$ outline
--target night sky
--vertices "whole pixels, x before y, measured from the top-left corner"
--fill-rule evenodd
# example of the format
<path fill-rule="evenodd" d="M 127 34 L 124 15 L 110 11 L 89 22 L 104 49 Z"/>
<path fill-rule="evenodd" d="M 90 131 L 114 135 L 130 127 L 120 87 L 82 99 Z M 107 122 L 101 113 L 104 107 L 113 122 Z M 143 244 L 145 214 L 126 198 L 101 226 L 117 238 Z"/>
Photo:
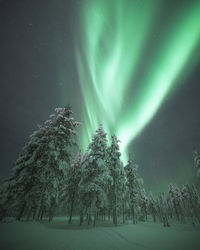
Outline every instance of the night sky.
<path fill-rule="evenodd" d="M 37 128 L 37 124 L 43 123 L 54 110 L 54 108 L 71 104 L 76 119 L 83 122 L 82 128 L 84 132 L 83 105 L 86 92 L 81 95 L 80 75 L 77 68 L 76 53 L 79 43 L 82 52 L 80 34 L 84 31 L 80 21 L 80 12 L 83 1 L 63 0 L 19 0 L 0 0 L 0 28 L 1 32 L 0 39 L 0 122 L 0 177 L 4 178 L 10 175 L 13 163 L 19 154 L 29 135 Z M 152 118 L 133 139 L 129 145 L 129 150 L 132 154 L 135 162 L 139 165 L 139 172 L 147 187 L 154 190 L 161 189 L 166 189 L 169 182 L 175 182 L 182 183 L 196 181 L 195 171 L 193 167 L 192 154 L 193 147 L 200 148 L 200 118 L 199 114 L 200 104 L 200 40 L 199 38 L 191 56 L 195 56 L 195 60 L 190 60 L 182 69 L 176 80 L 177 84 L 168 95 L 167 94 Z M 158 42 L 168 31 L 169 27 L 173 27 L 176 15 L 181 15 L 182 11 L 187 12 L 190 7 L 192 1 L 171 0 L 164 3 L 160 6 L 148 37 L 148 46 L 144 47 L 142 56 L 139 60 L 139 69 L 135 79 L 140 80 L 153 60 L 152 50 L 155 51 Z M 123 107 L 132 112 L 135 107 L 129 105 L 135 85 L 133 84 L 127 88 L 129 93 L 128 97 L 123 99 Z M 165 43 L 166 51 L 169 44 Z M 140 94 L 138 98 L 142 95 L 142 91 L 138 91 Z M 111 129 L 110 134 L 116 131 Z"/>

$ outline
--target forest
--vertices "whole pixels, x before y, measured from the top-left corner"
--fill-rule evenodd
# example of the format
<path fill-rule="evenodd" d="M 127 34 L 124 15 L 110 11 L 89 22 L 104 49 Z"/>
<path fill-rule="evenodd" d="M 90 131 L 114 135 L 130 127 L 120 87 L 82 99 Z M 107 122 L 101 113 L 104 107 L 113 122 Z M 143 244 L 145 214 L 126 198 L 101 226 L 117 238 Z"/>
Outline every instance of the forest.
<path fill-rule="evenodd" d="M 56 108 L 55 111 L 43 125 L 39 125 L 37 130 L 31 134 L 17 159 L 14 164 L 12 176 L 3 182 L 0 187 L 0 221 L 4 221 L 6 217 L 13 217 L 17 220 L 27 221 L 31 220 L 36 221 L 42 221 L 45 217 L 50 223 L 56 216 L 68 216 L 67 223 L 71 224 L 74 216 L 79 217 L 79 225 L 91 225 L 95 226 L 100 222 L 102 223 L 106 221 L 112 222 L 114 226 L 124 224 L 130 221 L 135 224 L 149 220 L 162 223 L 164 227 L 170 227 L 174 221 L 182 223 L 192 223 L 193 226 L 200 224 L 200 197 L 198 189 L 194 184 L 185 183 L 181 187 L 175 184 L 169 184 L 167 192 L 155 195 L 150 191 L 145 190 L 142 178 L 138 176 L 138 166 L 129 155 L 128 165 L 124 165 L 120 158 L 121 155 L 119 146 L 120 142 L 115 135 L 108 139 L 102 125 L 99 125 L 87 149 L 84 153 L 79 150 L 77 142 L 78 133 L 77 129 L 82 123 L 75 121 L 71 107 L 68 106 L 64 108 Z M 194 165 L 198 175 L 200 170 L 200 154 L 196 149 L 193 154 Z"/>

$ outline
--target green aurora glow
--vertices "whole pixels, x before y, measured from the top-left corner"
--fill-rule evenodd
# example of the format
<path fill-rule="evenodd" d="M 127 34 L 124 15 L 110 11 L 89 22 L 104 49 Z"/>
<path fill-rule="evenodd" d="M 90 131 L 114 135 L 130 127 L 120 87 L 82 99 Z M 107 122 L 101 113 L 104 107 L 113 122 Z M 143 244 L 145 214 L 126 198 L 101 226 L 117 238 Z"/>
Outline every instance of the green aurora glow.
<path fill-rule="evenodd" d="M 195 50 L 200 40 L 200 1 L 189 3 L 186 8 L 182 8 L 177 14 L 175 22 L 169 22 L 167 28 L 160 39 L 156 43 L 153 47 L 153 52 L 151 57 L 146 66 L 142 66 L 142 73 L 140 77 L 140 81 L 136 83 L 136 77 L 141 68 L 141 60 L 145 60 L 144 52 L 148 44 L 153 29 L 156 24 L 156 18 L 159 14 L 159 11 L 162 7 L 163 1 L 157 0 L 146 1 L 108 0 L 91 0 L 87 1 L 82 1 L 81 9 L 80 24 L 81 32 L 80 43 L 76 47 L 76 54 L 79 77 L 84 103 L 82 110 L 83 116 L 82 136 L 80 142 L 82 149 L 85 150 L 99 124 L 102 123 L 104 128 L 108 135 L 115 134 L 121 140 L 120 147 L 122 154 L 122 160 L 126 163 L 128 154 L 128 146 L 133 140 L 152 119 L 165 99 L 178 85 L 178 77 L 185 75 L 192 71 Z"/>

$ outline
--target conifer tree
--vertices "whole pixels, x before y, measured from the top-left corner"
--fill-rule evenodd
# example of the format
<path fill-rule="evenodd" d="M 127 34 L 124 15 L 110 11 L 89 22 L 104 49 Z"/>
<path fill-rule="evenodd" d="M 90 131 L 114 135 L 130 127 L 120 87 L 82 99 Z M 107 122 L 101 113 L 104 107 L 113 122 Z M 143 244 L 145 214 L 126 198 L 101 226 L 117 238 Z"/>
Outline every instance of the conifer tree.
<path fill-rule="evenodd" d="M 37 131 L 37 136 L 31 135 L 29 141 L 25 145 L 22 150 L 22 152 L 18 159 L 15 161 L 13 170 L 14 172 L 13 176 L 7 181 L 7 198 L 6 203 L 11 203 L 9 207 L 12 211 L 16 212 L 15 216 L 17 220 L 20 220 L 25 210 L 26 206 L 32 206 L 32 199 L 29 198 L 33 196 L 33 192 L 31 195 L 31 190 L 33 186 L 34 186 L 38 183 L 38 179 L 36 173 L 37 169 L 36 164 L 37 159 L 39 158 L 42 153 L 42 144 L 39 145 L 38 143 L 42 137 L 45 132 L 45 128 L 41 127 L 34 133 L 35 135 Z"/>
<path fill-rule="evenodd" d="M 200 224 L 200 197 L 198 192 L 194 184 L 190 186 L 188 183 L 187 188 L 189 195 L 189 199 L 191 211 L 191 215 L 193 224 L 195 224 L 195 220 L 196 218 L 199 224 Z"/>
<path fill-rule="evenodd" d="M 14 205 L 18 212 L 15 219 L 20 219 L 24 212 L 27 205 L 29 210 L 34 208 L 34 216 L 37 220 L 41 218 L 45 211 L 51 214 L 59 199 L 59 190 L 66 176 L 67 166 L 70 162 L 72 155 L 71 148 L 76 144 L 75 137 L 76 133 L 75 129 L 80 124 L 71 117 L 72 112 L 71 108 L 69 107 L 55 109 L 55 113 L 51 115 L 49 120 L 47 120 L 43 126 L 39 126 L 38 130 L 33 133 L 24 148 L 19 158 L 15 161 L 14 174 L 9 181 L 9 194 L 15 202 Z"/>
<path fill-rule="evenodd" d="M 105 162 L 106 156 L 107 143 L 106 134 L 103 129 L 102 125 L 100 125 L 96 132 L 93 136 L 92 141 L 88 148 L 88 150 L 84 158 L 82 165 L 82 171 L 81 176 L 82 176 L 80 184 L 80 200 L 82 207 L 81 212 L 84 210 L 88 212 L 88 223 L 90 225 L 92 213 L 94 218 L 93 224 L 95 225 L 97 216 L 97 212 L 101 211 L 105 207 L 107 203 L 107 199 L 106 188 L 111 178 L 109 172 L 109 170 Z M 83 215 L 81 213 L 80 224 L 81 224 Z"/>
<path fill-rule="evenodd" d="M 138 167 L 135 163 L 134 165 L 133 162 L 129 155 L 129 160 L 127 165 L 125 168 L 126 176 L 127 180 L 127 184 L 129 196 L 129 204 L 131 211 L 134 225 L 136 222 L 137 224 L 137 216 L 136 212 L 139 205 L 139 185 L 137 177 L 138 173 Z"/>
<path fill-rule="evenodd" d="M 164 193 L 163 193 L 159 195 L 159 201 L 160 213 L 161 219 L 163 223 L 163 226 L 166 227 L 170 227 L 168 216 L 168 209 L 167 204 L 166 197 Z"/>
<path fill-rule="evenodd" d="M 6 213 L 7 213 L 6 209 L 8 208 L 5 206 L 8 205 L 8 203 L 6 204 L 6 202 L 5 202 L 7 199 L 7 195 L 6 191 L 7 191 L 6 185 L 5 183 L 1 183 L 0 186 L 0 222 L 2 221 L 5 216 L 6 218 Z"/>
<path fill-rule="evenodd" d="M 76 155 L 76 156 L 72 165 L 68 168 L 67 173 L 66 183 L 64 193 L 64 199 L 69 205 L 69 224 L 71 224 L 72 218 L 73 213 L 75 205 L 78 205 L 79 195 L 78 190 L 79 192 L 79 185 L 81 178 L 81 172 L 82 156 L 80 152 Z"/>
<path fill-rule="evenodd" d="M 109 201 L 111 205 L 113 212 L 113 222 L 116 227 L 118 223 L 117 218 L 118 210 L 120 209 L 123 203 L 122 197 L 125 190 L 125 173 L 124 168 L 120 160 L 121 153 L 120 152 L 118 143 L 120 142 L 117 138 L 116 136 L 112 136 L 111 139 L 111 144 L 109 148 L 108 149 L 108 164 L 113 181 L 112 185 L 110 186 L 109 195 Z"/>
<path fill-rule="evenodd" d="M 150 192 L 149 201 L 149 211 L 151 214 L 153 218 L 153 221 L 156 222 L 156 209 L 155 200 L 153 196 L 152 192 Z"/>
<path fill-rule="evenodd" d="M 173 207 L 177 220 L 180 221 L 183 216 L 181 202 L 182 202 L 181 199 L 181 194 L 179 188 L 177 186 L 173 186 L 171 183 L 169 186 L 169 194 L 171 198 L 173 206 Z"/>
<path fill-rule="evenodd" d="M 144 188 L 142 188 L 139 194 L 140 202 L 141 214 L 141 218 L 143 221 L 147 221 L 148 204 L 148 198 L 146 192 Z"/>
<path fill-rule="evenodd" d="M 200 176 L 200 153 L 195 149 L 193 152 L 194 167 L 196 168 L 197 172 L 196 173 L 199 178 Z"/>

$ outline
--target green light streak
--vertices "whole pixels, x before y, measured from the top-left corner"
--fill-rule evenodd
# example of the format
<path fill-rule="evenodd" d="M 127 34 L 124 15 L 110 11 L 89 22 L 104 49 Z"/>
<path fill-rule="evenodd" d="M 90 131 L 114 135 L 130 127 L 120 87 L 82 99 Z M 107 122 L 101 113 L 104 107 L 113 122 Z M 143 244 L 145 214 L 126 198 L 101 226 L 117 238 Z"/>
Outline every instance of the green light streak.
<path fill-rule="evenodd" d="M 92 0 L 90 1 L 83 1 L 81 20 L 81 28 L 82 32 L 81 36 L 80 45 L 76 47 L 77 63 L 84 102 L 83 113 L 83 128 L 82 137 L 80 142 L 83 149 L 87 147 L 92 135 L 100 123 L 102 123 L 106 132 L 110 135 L 115 133 L 121 141 L 120 147 L 123 161 L 127 161 L 128 150 L 128 146 L 133 139 L 137 136 L 153 117 L 170 91 L 177 83 L 178 76 L 183 73 L 185 67 L 191 63 L 191 56 L 199 41 L 200 35 L 200 1 L 198 1 L 184 12 L 182 12 L 180 17 L 173 27 L 170 27 L 164 38 L 159 44 L 151 65 L 147 68 L 144 68 L 144 76 L 139 84 L 141 85 L 139 92 L 135 92 L 135 86 L 134 78 L 138 70 L 140 60 L 144 57 L 143 51 L 151 34 L 150 32 L 160 5 L 161 1 L 146 1 L 106 0 Z M 124 108 L 125 101 L 130 92 L 132 97 L 127 106 L 128 108 Z"/>

